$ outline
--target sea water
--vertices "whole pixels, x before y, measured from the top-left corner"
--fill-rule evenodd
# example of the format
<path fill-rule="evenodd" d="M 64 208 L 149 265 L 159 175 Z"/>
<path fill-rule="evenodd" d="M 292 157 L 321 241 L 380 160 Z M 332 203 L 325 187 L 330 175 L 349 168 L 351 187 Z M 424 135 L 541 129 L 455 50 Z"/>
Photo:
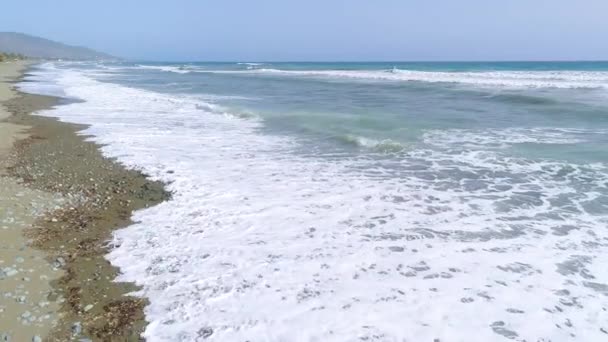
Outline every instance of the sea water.
<path fill-rule="evenodd" d="M 66 121 L 91 125 L 83 132 L 102 145 L 104 154 L 166 183 L 173 199 L 134 214 L 135 224 L 114 234 L 109 260 L 123 272 L 118 280 L 135 282 L 143 288 L 138 294 L 148 298 L 146 338 L 151 341 L 459 341 L 607 341 L 608 332 L 608 62 L 538 63 L 94 63 L 56 62 L 37 65 L 21 85 L 23 90 L 82 100 L 39 113 Z"/>

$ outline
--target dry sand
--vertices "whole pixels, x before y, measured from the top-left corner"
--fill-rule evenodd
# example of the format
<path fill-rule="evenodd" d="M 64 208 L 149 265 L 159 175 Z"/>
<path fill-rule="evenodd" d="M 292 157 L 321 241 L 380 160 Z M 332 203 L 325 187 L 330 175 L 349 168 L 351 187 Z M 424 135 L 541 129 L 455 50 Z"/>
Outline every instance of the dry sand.
<path fill-rule="evenodd" d="M 0 162 L 6 158 L 6 155 L 16 140 L 25 138 L 27 136 L 23 132 L 29 127 L 25 127 L 5 122 L 6 119 L 11 115 L 2 104 L 4 102 L 14 97 L 15 93 L 12 88 L 10 82 L 19 76 L 26 66 L 26 62 L 0 62 Z M 0 174 L 4 171 L 0 170 Z"/>

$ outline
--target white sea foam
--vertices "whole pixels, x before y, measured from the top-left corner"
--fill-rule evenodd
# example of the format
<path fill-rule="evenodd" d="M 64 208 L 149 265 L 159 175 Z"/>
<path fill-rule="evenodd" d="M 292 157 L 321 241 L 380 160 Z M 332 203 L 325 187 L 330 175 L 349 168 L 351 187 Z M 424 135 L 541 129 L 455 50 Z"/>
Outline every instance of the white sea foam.
<path fill-rule="evenodd" d="M 340 137 L 340 140 L 349 144 L 382 152 L 397 152 L 402 150 L 406 147 L 402 143 L 389 139 L 381 139 L 381 140 L 369 138 L 363 136 L 351 135 L 345 135 Z"/>
<path fill-rule="evenodd" d="M 235 95 L 227 95 L 207 94 L 198 94 L 192 97 L 201 100 L 211 102 L 215 101 L 228 100 L 239 100 L 254 101 L 258 100 L 258 98 L 245 96 Z"/>
<path fill-rule="evenodd" d="M 267 69 L 242 70 L 206 71 L 216 73 L 248 73 L 257 74 L 340 79 L 399 81 L 409 81 L 464 84 L 488 87 L 523 88 L 600 88 L 604 89 L 608 88 L 608 72 L 602 71 L 526 71 L 462 72 L 439 72 L 408 70 L 396 70 L 392 71 L 376 70 L 291 70 Z"/>
<path fill-rule="evenodd" d="M 188 99 L 98 82 L 76 71 L 49 71 L 48 77 L 56 81 L 68 95 L 86 100 L 42 113 L 69 121 L 93 125 L 86 132 L 105 145 L 102 152 L 169 184 L 174 199 L 134 214 L 135 224 L 116 233 L 108 259 L 124 273 L 119 280 L 134 281 L 144 287 L 140 294 L 148 297 L 146 338 L 150 341 L 323 341 L 375 340 L 384 341 L 496 341 L 506 337 L 522 341 L 603 341 L 607 336 L 608 235 L 606 213 L 608 175 L 605 165 L 576 165 L 511 158 L 483 148 L 455 151 L 440 148 L 415 150 L 387 164 L 363 158 L 329 160 L 323 157 L 302 157 L 291 151 L 299 143 L 292 137 L 260 134 L 261 120 L 241 120 L 222 114 L 222 108 Z M 482 139 L 471 137 L 467 140 L 483 146 Z M 430 133 L 426 143 L 435 143 Z"/>
<path fill-rule="evenodd" d="M 175 73 L 184 74 L 192 72 L 193 70 L 187 67 L 183 66 L 174 66 L 152 65 L 139 65 L 138 68 L 142 69 L 161 70 L 159 71 L 171 72 Z"/>
<path fill-rule="evenodd" d="M 264 63 L 259 63 L 243 62 L 239 62 L 241 63 L 237 63 L 237 65 L 245 65 L 248 71 L 249 70 L 255 70 L 261 68 L 259 67 L 266 64 Z"/>
<path fill-rule="evenodd" d="M 45 63 L 40 66 L 45 71 L 42 73 L 29 74 L 24 77 L 25 82 L 22 82 L 18 85 L 19 89 L 25 92 L 40 94 L 51 96 L 63 97 L 67 96 L 62 86 L 57 84 L 56 80 L 62 72 L 54 68 L 53 64 L 49 63 Z"/>
<path fill-rule="evenodd" d="M 429 131 L 424 135 L 423 140 L 427 143 L 446 148 L 455 147 L 460 148 L 464 147 L 469 148 L 504 148 L 519 144 L 527 143 L 544 144 L 574 144 L 586 142 L 590 136 L 608 134 L 608 130 L 602 129 L 586 129 L 543 127 L 534 127 L 530 128 L 515 128 L 474 130 L 472 129 L 450 129 Z"/>

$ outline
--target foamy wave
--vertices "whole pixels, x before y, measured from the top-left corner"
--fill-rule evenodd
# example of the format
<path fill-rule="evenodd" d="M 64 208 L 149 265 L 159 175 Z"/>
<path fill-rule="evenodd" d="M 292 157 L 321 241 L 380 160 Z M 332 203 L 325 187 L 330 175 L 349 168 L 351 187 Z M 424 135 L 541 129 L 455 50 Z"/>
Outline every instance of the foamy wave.
<path fill-rule="evenodd" d="M 403 150 L 404 146 L 400 143 L 390 139 L 384 139 L 380 140 L 372 139 L 360 136 L 352 135 L 345 135 L 339 137 L 340 140 L 346 143 L 354 145 L 358 147 L 366 148 L 381 152 L 398 152 Z"/>
<path fill-rule="evenodd" d="M 587 141 L 591 135 L 603 135 L 608 134 L 608 130 L 564 128 L 540 127 L 530 128 L 484 129 L 480 130 L 464 129 L 433 130 L 424 134 L 423 139 L 425 143 L 448 148 L 505 148 L 517 144 L 529 143 L 542 144 L 572 144 L 581 143 Z"/>
<path fill-rule="evenodd" d="M 244 65 L 246 66 L 248 70 L 254 70 L 260 68 L 260 66 L 265 65 L 265 63 L 258 63 L 244 62 L 240 62 L 242 63 L 237 63 L 237 65 Z"/>
<path fill-rule="evenodd" d="M 193 98 L 197 98 L 200 99 L 204 101 L 210 101 L 215 102 L 213 101 L 230 100 L 239 100 L 254 101 L 258 100 L 258 98 L 245 96 L 235 95 L 227 95 L 207 94 L 199 94 L 201 95 L 197 95 Z"/>
<path fill-rule="evenodd" d="M 133 281 L 144 287 L 140 294 L 148 297 L 146 338 L 150 341 L 193 341 L 205 338 L 212 341 L 351 341 L 355 340 L 410 341 L 493 341 L 503 337 L 531 341 L 603 341 L 608 319 L 605 307 L 608 255 L 607 238 L 608 171 L 605 165 L 581 165 L 505 157 L 486 149 L 417 149 L 383 164 L 381 160 L 358 158 L 328 160 L 322 156 L 304 157 L 291 152 L 297 141 L 286 136 L 260 134 L 258 120 L 237 120 L 212 113 L 214 106 L 197 108 L 190 100 L 96 81 L 76 72 L 67 71 L 52 75 L 68 95 L 86 100 L 41 113 L 70 121 L 92 125 L 85 132 L 104 145 L 103 152 L 130 167 L 142 168 L 155 179 L 169 182 L 172 200 L 134 214 L 136 224 L 115 233 L 110 261 L 121 269 L 120 281 Z"/>
<path fill-rule="evenodd" d="M 164 66 L 144 65 L 137 66 L 141 69 L 146 69 L 157 70 L 182 74 L 186 74 L 188 73 L 197 71 L 198 69 L 193 68 L 189 66 Z"/>
<path fill-rule="evenodd" d="M 243 71 L 208 71 L 222 73 L 249 73 L 290 76 L 326 78 L 337 79 L 375 80 L 394 81 L 416 81 L 421 82 L 465 84 L 490 87 L 525 88 L 608 88 L 608 72 L 600 71 L 517 71 L 483 72 L 438 72 L 407 70 L 332 70 L 283 70 L 267 68 Z"/>

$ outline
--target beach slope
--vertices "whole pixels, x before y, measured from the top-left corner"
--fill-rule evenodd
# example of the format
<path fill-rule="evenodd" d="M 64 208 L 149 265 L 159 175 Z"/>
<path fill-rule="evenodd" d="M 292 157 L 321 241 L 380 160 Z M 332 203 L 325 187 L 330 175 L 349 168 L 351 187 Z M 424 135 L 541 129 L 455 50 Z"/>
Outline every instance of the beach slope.
<path fill-rule="evenodd" d="M 27 67 L 27 63 L 1 63 L 0 96 L 2 107 L 0 122 L 0 173 L 0 291 L 6 295 L 0 297 L 0 336 L 11 341 L 49 340 L 54 341 L 88 338 L 94 341 L 138 341 L 146 324 L 143 313 L 147 300 L 127 295 L 138 290 L 131 284 L 114 282 L 118 272 L 104 257 L 108 251 L 107 245 L 113 230 L 129 225 L 132 211 L 153 205 L 169 197 L 161 184 L 149 181 L 142 173 L 128 170 L 114 161 L 103 157 L 98 146 L 77 133 L 86 127 L 60 122 L 52 118 L 36 116 L 32 114 L 59 105 L 65 100 L 50 97 L 20 93 L 12 89 L 12 84 Z"/>

